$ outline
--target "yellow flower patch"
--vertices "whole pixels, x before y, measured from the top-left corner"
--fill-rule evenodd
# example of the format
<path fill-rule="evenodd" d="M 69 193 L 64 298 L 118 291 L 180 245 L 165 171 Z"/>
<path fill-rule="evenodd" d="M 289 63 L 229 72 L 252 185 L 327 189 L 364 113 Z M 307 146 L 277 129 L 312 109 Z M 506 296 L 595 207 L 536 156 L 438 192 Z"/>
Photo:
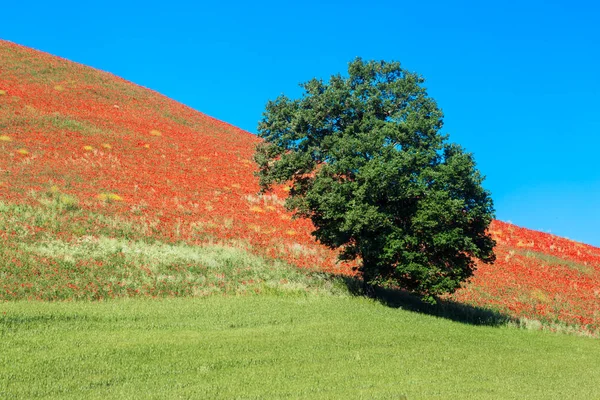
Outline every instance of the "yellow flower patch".
<path fill-rule="evenodd" d="M 111 145 L 107 143 L 105 143 L 101 144 L 102 147 L 106 149 L 112 149 L 112 146 Z"/>
<path fill-rule="evenodd" d="M 54 88 L 56 91 L 63 91 L 64 89 L 65 88 L 61 85 L 55 85 Z"/>
<path fill-rule="evenodd" d="M 261 208 L 257 206 L 254 206 L 249 209 L 253 212 L 260 213 L 264 213 L 264 210 Z"/>
<path fill-rule="evenodd" d="M 29 153 L 26 149 L 22 148 L 17 150 L 17 153 L 23 155 L 28 155 Z"/>
<path fill-rule="evenodd" d="M 7 93 L 5 90 L 0 90 L 0 96 L 5 96 Z"/>
<path fill-rule="evenodd" d="M 151 136 L 162 136 L 162 133 L 158 130 L 151 130 L 150 133 Z"/>
<path fill-rule="evenodd" d="M 7 135 L 0 135 L 0 141 L 2 141 L 9 142 L 13 140 Z"/>
<path fill-rule="evenodd" d="M 93 147 L 88 145 L 84 146 L 83 145 L 83 149 L 86 151 L 92 151 L 93 149 Z"/>
<path fill-rule="evenodd" d="M 101 193 L 97 195 L 97 198 L 102 201 L 121 201 L 123 200 L 122 197 L 114 193 Z"/>

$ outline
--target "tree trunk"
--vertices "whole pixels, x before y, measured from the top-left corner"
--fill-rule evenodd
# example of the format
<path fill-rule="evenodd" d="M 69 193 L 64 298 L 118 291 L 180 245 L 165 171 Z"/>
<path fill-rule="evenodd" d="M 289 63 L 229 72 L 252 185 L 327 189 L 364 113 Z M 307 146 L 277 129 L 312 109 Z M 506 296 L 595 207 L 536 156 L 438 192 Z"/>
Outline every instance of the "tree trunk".
<path fill-rule="evenodd" d="M 371 282 L 374 276 L 374 265 L 368 261 L 368 259 L 363 258 L 362 272 L 363 282 L 363 293 L 366 297 L 371 298 L 375 298 L 375 290 Z"/>

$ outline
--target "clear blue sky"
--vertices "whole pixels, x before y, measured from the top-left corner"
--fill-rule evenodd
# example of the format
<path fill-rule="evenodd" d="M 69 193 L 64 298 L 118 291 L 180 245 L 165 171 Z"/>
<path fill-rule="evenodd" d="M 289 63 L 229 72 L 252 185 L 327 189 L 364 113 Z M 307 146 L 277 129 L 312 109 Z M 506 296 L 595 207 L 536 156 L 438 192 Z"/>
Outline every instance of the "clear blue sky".
<path fill-rule="evenodd" d="M 2 4 L 0 37 L 104 70 L 162 93 L 207 114 L 255 133 L 265 102 L 282 93 L 294 97 L 300 94 L 297 84 L 313 77 L 326 77 L 346 70 L 347 63 L 355 57 L 401 61 L 404 67 L 424 75 L 429 91 L 445 112 L 445 130 L 453 140 L 474 153 L 480 169 L 487 177 L 485 185 L 493 193 L 498 219 L 600 246 L 600 5 L 594 1 L 381 1 L 222 2 L 144 1 L 31 1 L 25 2 L 7 1 Z"/>

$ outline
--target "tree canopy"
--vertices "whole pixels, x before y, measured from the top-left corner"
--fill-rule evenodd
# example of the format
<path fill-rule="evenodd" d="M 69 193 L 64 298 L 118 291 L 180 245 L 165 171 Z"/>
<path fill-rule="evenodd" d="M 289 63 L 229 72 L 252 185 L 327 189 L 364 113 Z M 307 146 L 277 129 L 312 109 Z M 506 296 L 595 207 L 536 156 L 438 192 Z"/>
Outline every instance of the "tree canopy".
<path fill-rule="evenodd" d="M 292 187 L 285 205 L 298 216 L 310 218 L 316 228 L 313 234 L 320 242 L 332 248 L 339 248 L 341 260 L 358 260 L 364 283 L 400 287 L 422 295 L 426 299 L 434 301 L 435 296 L 454 291 L 474 273 L 476 258 L 490 264 L 496 259 L 493 250 L 495 243 L 486 231 L 494 215 L 493 203 L 489 192 L 482 187 L 483 177 L 477 169 L 473 156 L 442 134 L 443 114 L 423 86 L 424 78 L 404 70 L 398 62 L 364 61 L 359 58 L 349 64 L 348 75 L 332 75 L 328 81 L 314 79 L 302 84 L 305 94 L 299 99 L 290 99 L 283 95 L 267 103 L 257 134 L 265 140 L 257 146 L 255 159 L 259 167 L 258 176 L 263 192 L 275 184 L 287 183 Z"/>

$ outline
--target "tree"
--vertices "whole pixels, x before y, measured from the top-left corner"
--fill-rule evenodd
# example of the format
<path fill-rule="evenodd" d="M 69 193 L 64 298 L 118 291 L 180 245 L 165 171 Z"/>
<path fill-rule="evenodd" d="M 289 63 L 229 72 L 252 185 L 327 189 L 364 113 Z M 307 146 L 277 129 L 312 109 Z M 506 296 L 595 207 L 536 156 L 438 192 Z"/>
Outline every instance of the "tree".
<path fill-rule="evenodd" d="M 435 296 L 453 292 L 474 273 L 476 258 L 490 264 L 495 260 L 494 241 L 486 231 L 495 213 L 489 192 L 482 187 L 483 177 L 475 167 L 473 156 L 457 145 L 446 142 L 448 137 L 440 133 L 444 115 L 422 85 L 424 78 L 402 69 L 399 62 L 366 62 L 359 58 L 349 64 L 347 76 L 333 75 L 328 82 L 314 79 L 300 85 L 305 90 L 301 99 L 291 100 L 283 95 L 268 103 L 258 128 L 258 135 L 265 140 L 257 146 L 255 157 L 261 189 L 266 192 L 274 184 L 288 183 L 291 187 L 285 206 L 297 216 L 310 218 L 315 226 L 314 237 L 327 246 L 340 249 L 340 260 L 358 260 L 366 290 L 375 284 L 400 287 L 422 295 L 424 299 L 435 303 Z"/>

